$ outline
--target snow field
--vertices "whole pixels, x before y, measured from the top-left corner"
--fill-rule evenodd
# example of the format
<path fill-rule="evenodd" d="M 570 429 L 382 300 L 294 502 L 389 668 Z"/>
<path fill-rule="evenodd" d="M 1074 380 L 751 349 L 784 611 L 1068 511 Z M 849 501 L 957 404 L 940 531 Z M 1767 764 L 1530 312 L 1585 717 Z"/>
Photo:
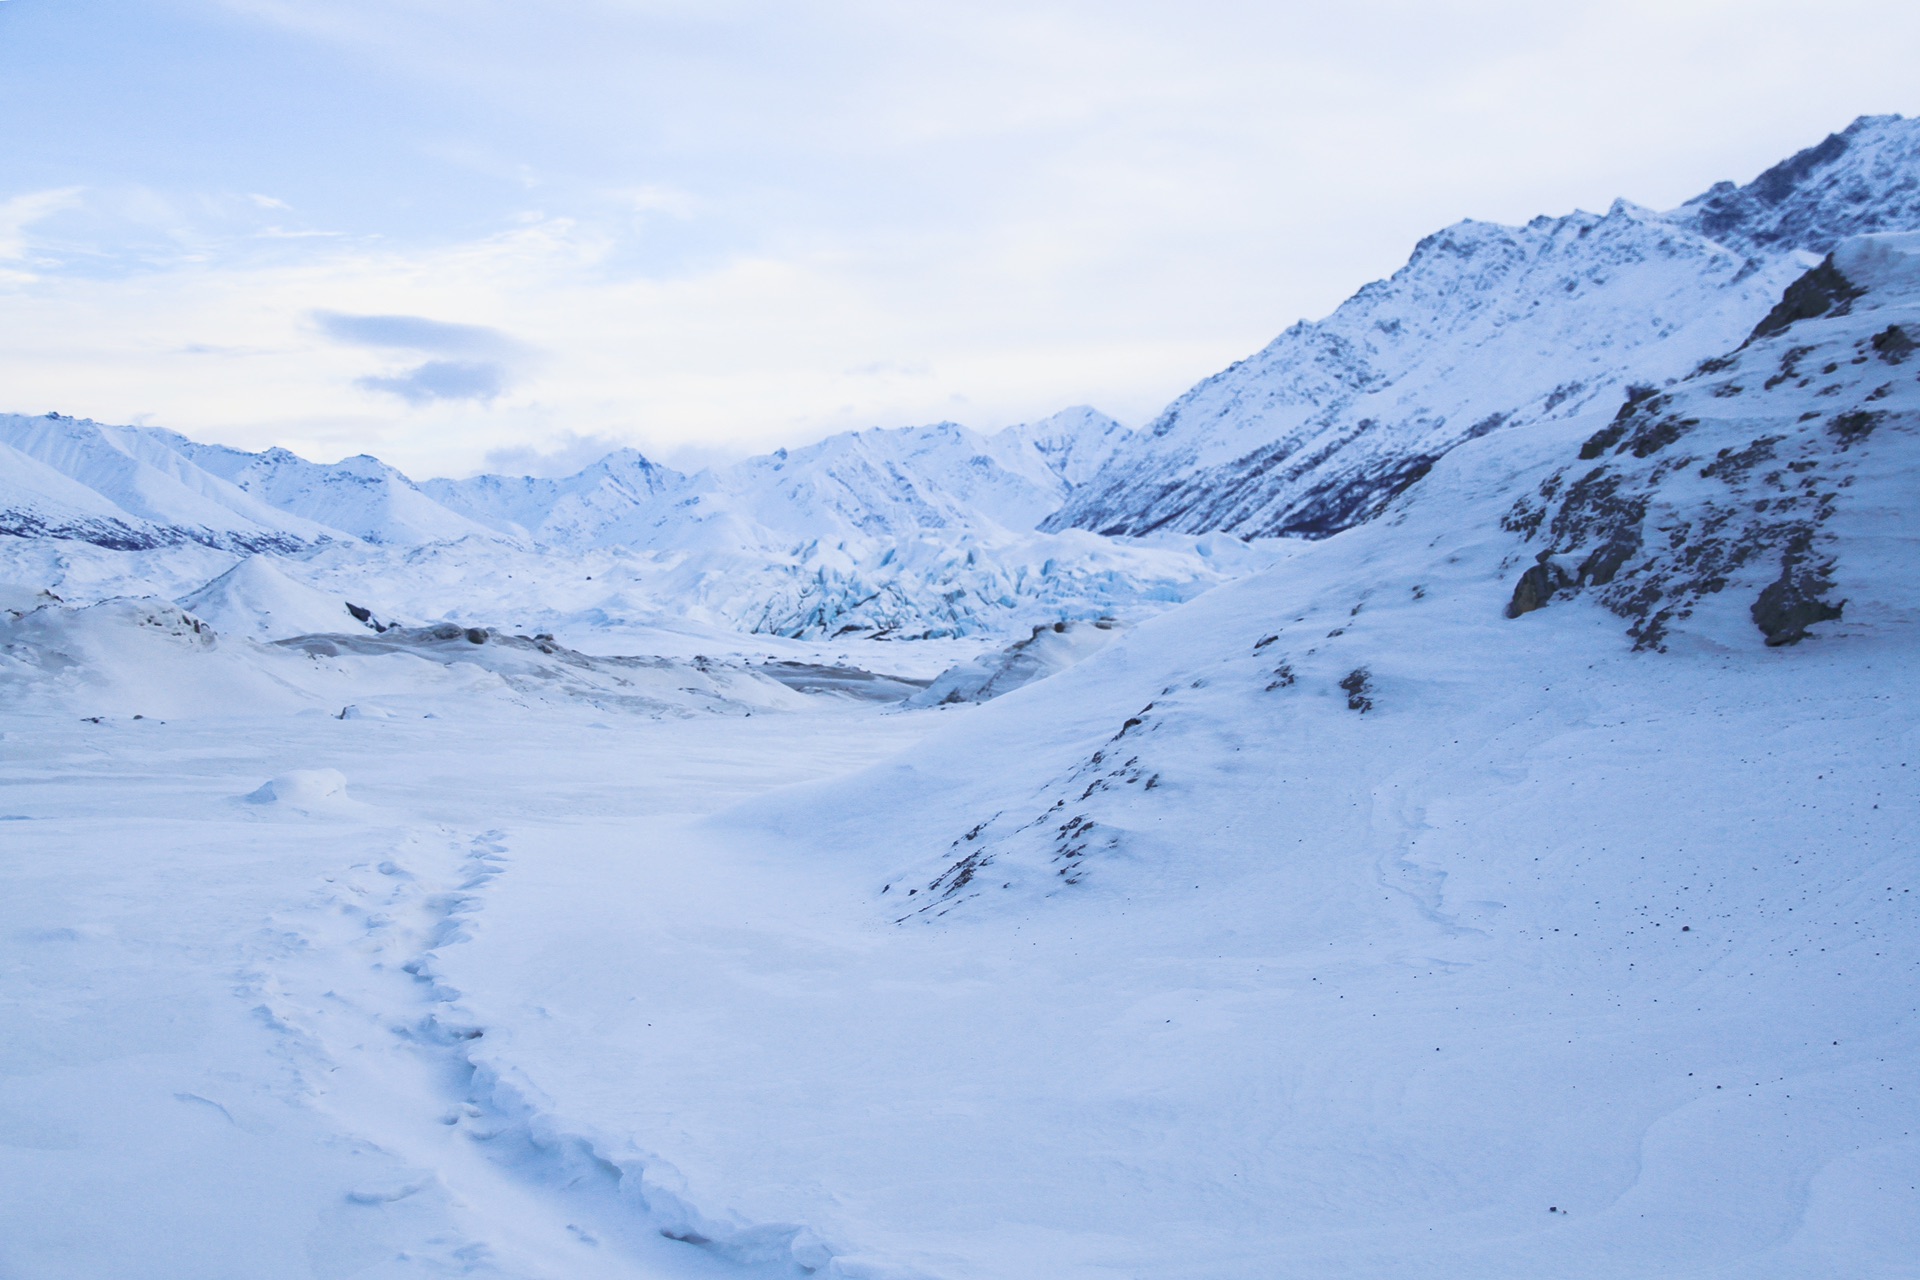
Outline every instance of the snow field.
<path fill-rule="evenodd" d="M 794 753 L 791 719 L 615 720 L 585 731 L 576 717 L 450 715 L 437 720 L 227 719 L 87 723 L 67 714 L 11 715 L 0 740 L 7 858 L 0 860 L 0 958 L 9 973 L 9 1034 L 0 1053 L 0 1184 L 9 1207 L 0 1270 L 9 1275 L 261 1276 L 683 1276 L 797 1273 L 742 1267 L 667 1238 L 629 1179 L 550 1130 L 536 1108 L 467 1063 L 474 1027 L 435 970 L 435 956 L 477 928 L 497 875 L 513 863 L 511 826 L 604 807 L 610 795 L 670 810 L 692 798 L 705 805 L 861 761 L 919 731 L 907 717 L 880 724 L 832 708 L 809 718 L 813 750 Z M 328 773 L 347 777 L 345 803 L 249 803 L 265 768 L 298 793 Z M 494 815 L 506 828 L 473 828 L 474 813 Z M 475 748 L 504 730 L 511 749 Z"/>
<path fill-rule="evenodd" d="M 805 1225 L 847 1274 L 882 1276 L 1895 1276 L 1907 1273 L 1920 1213 L 1913 994 L 1920 956 L 1908 833 L 1920 819 L 1911 671 L 1910 535 L 1887 528 L 1841 548 L 1849 615 L 1795 649 L 1765 649 L 1745 607 L 1777 563 L 1704 600 L 1659 653 L 1632 651 L 1622 620 L 1579 598 L 1512 620 L 1502 607 L 1526 562 L 1498 520 L 1604 418 L 1466 445 L 1382 520 L 1296 552 L 1285 565 L 1148 622 L 1067 672 L 1007 695 L 866 775 L 769 796 L 695 825 L 636 817 L 531 835 L 487 932 L 445 962 L 491 1030 L 477 1057 L 514 1068 L 601 1151 L 641 1152 L 720 1243 L 773 1224 Z M 1844 504 L 1862 534 L 1904 472 L 1910 438 L 1891 434 Z"/>

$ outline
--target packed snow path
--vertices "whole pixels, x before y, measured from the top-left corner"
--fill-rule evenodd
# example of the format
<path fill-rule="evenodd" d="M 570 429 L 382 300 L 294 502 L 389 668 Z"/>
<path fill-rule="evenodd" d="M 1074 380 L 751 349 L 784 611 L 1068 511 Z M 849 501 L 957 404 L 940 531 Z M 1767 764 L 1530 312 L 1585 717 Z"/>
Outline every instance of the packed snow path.
<path fill-rule="evenodd" d="M 482 1037 L 435 971 L 436 956 L 474 930 L 521 825 L 563 823 L 572 812 L 699 812 L 781 784 L 848 770 L 920 733 L 922 721 L 839 710 L 810 715 L 656 721 L 559 715 L 514 722 L 292 718 L 179 721 L 11 713 L 0 736 L 0 970 L 8 975 L 0 1050 L 0 1198 L 7 1206 L 0 1271 L 8 1280 L 81 1275 L 251 1280 L 264 1276 L 680 1277 L 796 1274 L 793 1265 L 752 1267 L 667 1237 L 622 1173 L 543 1127 L 542 1118 L 467 1062 Z"/>

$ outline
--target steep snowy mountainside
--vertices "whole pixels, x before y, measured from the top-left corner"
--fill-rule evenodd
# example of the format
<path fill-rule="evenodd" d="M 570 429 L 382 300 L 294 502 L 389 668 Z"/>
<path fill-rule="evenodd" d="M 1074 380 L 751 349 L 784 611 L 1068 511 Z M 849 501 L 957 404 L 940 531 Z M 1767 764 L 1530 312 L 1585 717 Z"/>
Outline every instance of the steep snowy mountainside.
<path fill-rule="evenodd" d="M 1829 308 L 1708 360 L 1671 389 L 1631 394 L 1619 410 L 1492 436 L 1402 495 L 1376 523 L 1297 550 L 1281 565 L 1149 624 L 1164 646 L 1174 634 L 1217 655 L 1237 692 L 1203 696 L 1175 685 L 1138 692 L 1158 710 L 1132 713 L 1108 741 L 1045 790 L 1050 804 L 996 815 L 950 849 L 957 858 L 929 883 L 935 908 L 943 907 L 986 866 L 1049 852 L 1051 873 L 1078 877 L 1091 848 L 1104 847 L 1128 825 L 1094 809 L 1153 810 L 1143 795 L 1164 767 L 1191 768 L 1136 741 L 1177 704 L 1206 703 L 1205 717 L 1232 718 L 1251 681 L 1264 699 L 1333 698 L 1362 713 L 1482 665 L 1500 669 L 1570 634 L 1591 645 L 1595 616 L 1608 616 L 1633 652 L 1679 653 L 1748 665 L 1809 639 L 1881 653 L 1906 653 L 1920 635 L 1920 533 L 1912 511 L 1920 469 L 1920 234 L 1900 233 L 1847 239 L 1809 278 L 1833 280 Z M 1578 599 L 1594 604 L 1554 629 L 1541 623 Z M 1213 637 L 1229 609 L 1248 610 L 1239 630 Z M 1023 854 L 1003 857 L 997 839 Z"/>
<path fill-rule="evenodd" d="M 1835 582 L 1844 529 L 1869 494 L 1891 506 L 1877 518 L 1894 523 L 1920 487 L 1907 438 L 1920 430 L 1920 363 L 1910 359 L 1920 341 L 1920 233 L 1850 238 L 1788 293 L 1792 308 L 1769 316 L 1740 350 L 1706 361 L 1674 387 L 1635 395 L 1531 496 L 1519 500 L 1502 523 L 1542 547 L 1516 586 L 1507 611 L 1513 618 L 1586 591 L 1629 622 L 1637 647 L 1664 648 L 1671 627 L 1688 619 L 1707 598 L 1732 589 L 1749 601 L 1748 615 L 1770 645 L 1798 643 L 1813 625 L 1846 618 L 1845 590 Z"/>
<path fill-rule="evenodd" d="M 1920 122 L 1881 116 L 1856 123 L 1846 146 L 1815 148 L 1734 194 L 1711 194 L 1666 215 L 1619 202 L 1603 217 L 1581 212 L 1513 228 L 1467 221 L 1423 240 L 1402 270 L 1363 289 L 1323 321 L 1297 323 L 1261 352 L 1193 388 L 1127 445 L 1045 525 L 1136 534 L 1158 529 L 1319 537 L 1368 519 L 1447 450 L 1481 433 L 1580 412 L 1619 393 L 1630 378 L 1661 381 L 1734 344 L 1806 264 L 1797 254 L 1825 251 L 1839 230 L 1920 228 Z"/>
<path fill-rule="evenodd" d="M 252 453 L 223 446 L 198 444 L 170 431 L 153 433 L 197 466 L 221 477 L 276 510 L 366 542 L 409 546 L 473 536 L 494 537 L 492 530 L 439 504 L 399 471 L 368 455 L 356 455 L 332 464 L 312 463 L 280 447 Z"/>
<path fill-rule="evenodd" d="M 1731 247 L 1758 256 L 1791 248 L 1824 254 L 1846 236 L 1920 228 L 1920 131 L 1915 122 L 1890 115 L 1859 118 L 1848 128 L 1778 164 L 1743 187 L 1723 181 L 1676 210 L 1673 219 Z"/>
<path fill-rule="evenodd" d="M 124 549 L 150 548 L 189 542 L 235 551 L 290 550 L 329 536 L 325 526 L 274 509 L 229 481 L 194 464 L 169 446 L 168 434 L 133 427 L 114 427 L 58 416 L 0 415 L 0 445 L 7 446 L 9 464 L 22 457 L 30 463 L 10 465 L 0 484 L 0 525 L 14 536 L 68 538 Z"/>
<path fill-rule="evenodd" d="M 1920 713 L 1911 695 L 1920 627 L 1920 403 L 1910 240 L 1843 243 L 1833 260 L 1853 296 L 1721 357 L 1664 396 L 1489 434 L 1450 452 L 1373 522 L 1284 550 L 1285 562 L 1143 622 L 1069 670 L 957 715 L 916 750 L 850 779 L 768 797 L 675 836 L 708 870 L 693 888 L 678 868 L 620 879 L 626 853 L 519 875 L 526 913 L 448 960 L 488 1031 L 475 1060 L 547 1101 L 553 1126 L 648 1158 L 696 1234 L 743 1249 L 772 1235 L 875 1276 L 1572 1277 L 1907 1275 L 1920 1200 L 1912 978 L 1920 964 L 1920 889 L 1907 848 L 1920 815 Z M 676 925 L 724 881 L 733 960 L 703 952 L 697 977 L 675 967 Z M 721 1069 L 744 1054 L 809 1083 L 802 1131 L 783 1125 L 794 1097 Z M 1513 610 L 1516 579 L 1551 561 L 1588 576 L 1541 608 Z M 610 1089 L 588 1063 L 629 1062 L 650 1081 L 644 1100 Z M 1797 640 L 1777 627 L 1783 582 L 1817 607 Z M 1583 481 L 1623 505 L 1598 509 L 1571 496 Z M 1597 582 L 1628 526 L 1642 542 Z M 514 998 L 499 985 L 531 965 L 540 977 Z M 593 968 L 637 976 L 617 986 L 575 976 Z"/>
<path fill-rule="evenodd" d="M 1132 431 L 1116 420 L 1088 406 L 1076 406 L 1033 422 L 1007 427 L 995 435 L 995 441 L 1010 439 L 1028 443 L 1044 457 L 1052 470 L 1071 488 L 1085 484 L 1131 435 Z"/>
<path fill-rule="evenodd" d="M 0 531 L 15 538 L 59 538 L 83 540 L 106 546 L 149 545 L 162 535 L 89 487 L 9 444 L 0 443 Z"/>

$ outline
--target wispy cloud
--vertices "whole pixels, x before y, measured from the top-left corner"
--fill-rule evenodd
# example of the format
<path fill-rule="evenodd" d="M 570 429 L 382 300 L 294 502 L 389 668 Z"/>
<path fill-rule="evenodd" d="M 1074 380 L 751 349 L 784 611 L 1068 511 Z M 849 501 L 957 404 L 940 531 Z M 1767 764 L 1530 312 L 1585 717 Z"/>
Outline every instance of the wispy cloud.
<path fill-rule="evenodd" d="M 426 404 L 437 400 L 486 402 L 494 399 L 507 389 L 508 373 L 499 363 L 430 360 L 396 376 L 366 376 L 356 380 L 356 385 L 371 390 L 393 394 L 412 404 Z"/>
<path fill-rule="evenodd" d="M 22 194 L 0 203 L 0 260 L 18 260 L 26 256 L 29 242 L 26 230 L 36 222 L 79 204 L 82 191 L 80 187 L 65 187 Z"/>
<path fill-rule="evenodd" d="M 416 315 L 363 315 L 316 309 L 311 316 L 322 332 L 337 342 L 374 348 L 407 350 L 436 355 L 498 357 L 519 354 L 524 347 L 496 328 L 442 321 Z"/>
<path fill-rule="evenodd" d="M 336 343 L 376 349 L 405 351 L 438 357 L 398 372 L 363 376 L 354 380 L 354 386 L 391 395 L 417 406 L 443 401 L 491 402 L 507 391 L 514 378 L 515 366 L 530 354 L 525 346 L 500 331 L 484 326 L 448 322 L 404 314 L 359 315 L 318 309 L 311 316 L 318 328 Z"/>

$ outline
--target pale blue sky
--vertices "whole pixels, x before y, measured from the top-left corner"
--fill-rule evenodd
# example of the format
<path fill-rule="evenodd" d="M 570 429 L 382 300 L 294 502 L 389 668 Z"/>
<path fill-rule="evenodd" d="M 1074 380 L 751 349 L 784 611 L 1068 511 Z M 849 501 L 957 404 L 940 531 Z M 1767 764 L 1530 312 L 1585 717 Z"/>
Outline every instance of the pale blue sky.
<path fill-rule="evenodd" d="M 1185 387 L 1398 265 L 1417 237 L 1464 215 L 1510 221 L 1628 198 L 1669 207 L 1720 178 L 1744 179 L 1865 112 L 1920 113 L 1920 9 L 1884 2 L 1344 3 L 741 3 L 664 0 L 330 0 L 0 0 L 0 408 L 155 423 L 250 448 L 280 443 L 323 460 L 366 449 L 422 475 L 630 443 L 673 460 L 801 442 L 847 427 L 954 418 L 986 429 L 1087 401 L 1138 425 Z"/>

